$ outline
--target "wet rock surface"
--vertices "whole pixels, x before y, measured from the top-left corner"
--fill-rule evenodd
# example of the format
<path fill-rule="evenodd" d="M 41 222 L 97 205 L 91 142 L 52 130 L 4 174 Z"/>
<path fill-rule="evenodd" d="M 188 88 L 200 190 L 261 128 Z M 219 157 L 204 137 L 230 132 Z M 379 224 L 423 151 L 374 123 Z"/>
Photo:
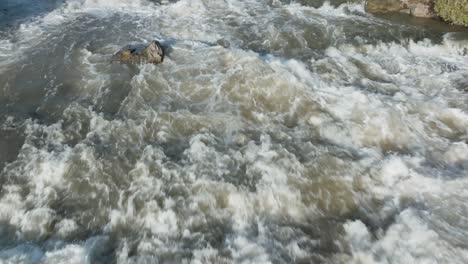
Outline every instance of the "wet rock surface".
<path fill-rule="evenodd" d="M 130 45 L 126 46 L 116 53 L 114 57 L 114 61 L 122 63 L 130 64 L 139 63 L 146 63 L 159 64 L 164 61 L 165 54 L 163 46 L 158 41 L 154 40 L 147 45 L 142 44 Z"/>

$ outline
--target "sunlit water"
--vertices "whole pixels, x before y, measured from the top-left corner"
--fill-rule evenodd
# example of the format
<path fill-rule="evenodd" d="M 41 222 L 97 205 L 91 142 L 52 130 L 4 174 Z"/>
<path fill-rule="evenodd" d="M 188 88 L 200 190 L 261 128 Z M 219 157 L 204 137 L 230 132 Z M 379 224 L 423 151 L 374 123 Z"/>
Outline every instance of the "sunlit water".
<path fill-rule="evenodd" d="M 365 13 L 362 4 L 343 1 L 189 0 L 151 2 L 143 0 L 79 0 L 53 1 L 1 0 L 0 29 L 0 263 L 468 263 L 468 30 L 435 21 L 413 19 L 404 15 L 377 17 Z M 168 56 L 162 65 L 124 65 L 111 63 L 112 54 L 128 43 L 144 43 L 157 38 L 167 47 Z"/>

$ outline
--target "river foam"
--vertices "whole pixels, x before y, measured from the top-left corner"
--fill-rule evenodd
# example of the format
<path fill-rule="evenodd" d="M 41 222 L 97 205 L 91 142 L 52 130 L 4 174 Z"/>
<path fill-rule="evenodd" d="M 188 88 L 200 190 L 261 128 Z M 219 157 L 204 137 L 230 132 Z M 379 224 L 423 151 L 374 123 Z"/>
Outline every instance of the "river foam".
<path fill-rule="evenodd" d="M 391 21 L 365 14 L 361 4 L 332 5 L 328 2 L 317 8 L 284 1 L 165 1 L 81 0 L 67 2 L 49 13 L 21 25 L 0 43 L 3 52 L 0 73 L 4 117 L 0 135 L 16 133 L 21 144 L 1 171 L 0 216 L 0 263 L 7 263 L 348 263 L 465 263 L 467 258 L 467 219 L 468 117 L 466 105 L 467 41 L 466 32 L 444 33 L 435 32 L 422 33 L 417 25 L 396 25 Z M 169 47 L 165 64 L 128 66 L 110 63 L 110 58 L 123 44 L 149 41 L 156 38 Z M 219 39 L 231 45 L 216 45 Z"/>

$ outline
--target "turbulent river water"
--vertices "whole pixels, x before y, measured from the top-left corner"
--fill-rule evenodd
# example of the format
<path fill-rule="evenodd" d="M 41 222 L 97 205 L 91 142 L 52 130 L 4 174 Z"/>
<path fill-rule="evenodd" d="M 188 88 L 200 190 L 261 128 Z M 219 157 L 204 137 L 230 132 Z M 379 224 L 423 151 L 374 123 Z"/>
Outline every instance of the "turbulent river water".
<path fill-rule="evenodd" d="M 0 8 L 0 263 L 461 263 L 468 261 L 468 30 L 433 20 L 414 19 L 404 15 L 373 16 L 364 12 L 363 4 L 343 1 L 209 0 L 150 1 L 142 0 L 67 0 L 63 1 L 1 0 Z M 157 38 L 167 47 L 167 57 L 162 65 L 126 65 L 111 63 L 112 55 L 126 44 L 147 42 Z"/>

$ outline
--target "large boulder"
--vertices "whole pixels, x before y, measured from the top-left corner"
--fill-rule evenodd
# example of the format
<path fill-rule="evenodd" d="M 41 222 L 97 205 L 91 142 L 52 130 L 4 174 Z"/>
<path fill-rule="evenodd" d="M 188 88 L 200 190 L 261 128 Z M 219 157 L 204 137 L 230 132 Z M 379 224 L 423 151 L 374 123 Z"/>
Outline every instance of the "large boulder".
<path fill-rule="evenodd" d="M 434 0 L 367 0 L 365 6 L 367 12 L 374 13 L 379 13 L 398 12 L 407 13 L 412 15 L 416 17 L 428 18 L 432 18 L 436 17 L 434 10 Z"/>
<path fill-rule="evenodd" d="M 131 64 L 138 63 L 147 63 L 158 64 L 163 62 L 165 55 L 164 49 L 162 45 L 158 41 L 154 40 L 147 45 L 140 44 L 134 45 L 130 45 L 126 46 L 114 55 L 114 61 Z"/>
<path fill-rule="evenodd" d="M 445 20 L 449 21 L 455 24 L 461 25 L 468 26 L 468 0 L 435 0 L 435 9 L 438 15 Z"/>
<path fill-rule="evenodd" d="M 403 9 L 402 2 L 399 0 L 367 0 L 365 6 L 365 8 L 366 12 L 373 13 L 380 13 L 397 12 Z"/>
<path fill-rule="evenodd" d="M 434 0 L 402 0 L 403 6 L 405 8 L 414 16 L 416 17 L 427 18 L 434 18 L 437 16 L 434 10 Z"/>

